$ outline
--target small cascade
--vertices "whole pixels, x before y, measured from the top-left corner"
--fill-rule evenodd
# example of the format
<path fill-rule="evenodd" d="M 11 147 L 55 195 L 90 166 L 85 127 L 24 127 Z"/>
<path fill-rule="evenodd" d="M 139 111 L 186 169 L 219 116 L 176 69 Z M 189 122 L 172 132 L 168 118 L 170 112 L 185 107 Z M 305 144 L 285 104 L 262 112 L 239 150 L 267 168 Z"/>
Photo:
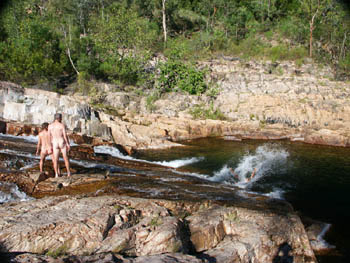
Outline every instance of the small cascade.
<path fill-rule="evenodd" d="M 197 157 L 185 158 L 176 160 L 168 161 L 148 161 L 134 158 L 130 156 L 122 154 L 116 147 L 102 145 L 100 146 L 95 146 L 94 148 L 94 152 L 96 153 L 105 154 L 122 159 L 142 162 L 161 165 L 162 166 L 177 168 L 181 167 L 194 163 L 204 160 L 204 157 Z"/>
<path fill-rule="evenodd" d="M 17 185 L 12 183 L 6 182 L 0 182 L 0 203 L 12 202 L 23 201 L 33 200 L 34 198 L 28 196 L 23 192 L 19 190 Z"/>

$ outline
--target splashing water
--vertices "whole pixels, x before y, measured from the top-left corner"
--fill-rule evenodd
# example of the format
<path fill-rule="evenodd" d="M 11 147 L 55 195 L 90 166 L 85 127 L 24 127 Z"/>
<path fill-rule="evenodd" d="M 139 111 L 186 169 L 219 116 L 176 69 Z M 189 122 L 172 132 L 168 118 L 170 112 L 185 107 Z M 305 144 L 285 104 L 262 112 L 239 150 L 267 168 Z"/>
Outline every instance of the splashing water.
<path fill-rule="evenodd" d="M 251 184 L 259 180 L 263 177 L 278 170 L 282 169 L 282 167 L 286 165 L 289 154 L 287 151 L 275 145 L 271 144 L 265 144 L 258 147 L 253 154 L 248 153 L 243 156 L 237 164 L 236 168 L 232 169 L 226 164 L 220 171 L 214 173 L 214 175 L 210 180 L 220 182 L 232 184 L 241 188 L 245 188 Z"/>
<path fill-rule="evenodd" d="M 35 198 L 29 197 L 23 192 L 21 192 L 16 184 L 5 182 L 0 182 L 0 203 L 3 203 L 17 201 L 25 201 L 32 200 Z"/>
<path fill-rule="evenodd" d="M 149 161 L 137 159 L 130 156 L 124 155 L 116 148 L 111 146 L 102 145 L 100 146 L 95 146 L 94 148 L 94 152 L 97 153 L 106 154 L 122 159 L 138 161 L 142 162 L 158 164 L 162 166 L 165 166 L 174 168 L 178 168 L 184 166 L 204 160 L 204 158 L 202 157 L 197 157 L 187 158 L 169 161 Z"/>

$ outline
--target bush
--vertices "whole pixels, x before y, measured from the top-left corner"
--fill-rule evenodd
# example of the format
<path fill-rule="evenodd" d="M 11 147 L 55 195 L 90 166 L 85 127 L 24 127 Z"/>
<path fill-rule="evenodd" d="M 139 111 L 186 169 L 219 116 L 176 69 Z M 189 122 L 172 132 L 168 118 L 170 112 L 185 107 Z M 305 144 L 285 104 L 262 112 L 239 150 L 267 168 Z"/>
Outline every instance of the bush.
<path fill-rule="evenodd" d="M 158 83 L 158 88 L 162 91 L 168 92 L 173 91 L 177 91 L 181 90 L 189 93 L 198 95 L 204 92 L 207 87 L 205 81 L 205 72 L 201 70 L 196 69 L 195 65 L 188 64 L 184 64 L 184 62 L 176 59 L 169 59 L 168 61 L 160 65 L 160 74 L 157 81 Z"/>
<path fill-rule="evenodd" d="M 190 111 L 190 113 L 193 117 L 195 119 L 206 119 L 221 120 L 225 120 L 226 118 L 224 114 L 217 108 L 215 110 L 212 102 L 209 107 L 207 107 L 203 104 L 194 106 Z"/>

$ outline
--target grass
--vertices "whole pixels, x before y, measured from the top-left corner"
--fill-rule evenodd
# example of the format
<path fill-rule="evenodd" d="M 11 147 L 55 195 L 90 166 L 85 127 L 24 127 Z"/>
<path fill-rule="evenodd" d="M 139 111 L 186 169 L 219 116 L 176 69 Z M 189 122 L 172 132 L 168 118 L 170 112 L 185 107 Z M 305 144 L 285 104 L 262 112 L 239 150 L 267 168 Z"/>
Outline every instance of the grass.
<path fill-rule="evenodd" d="M 147 96 L 146 101 L 146 105 L 147 111 L 148 109 L 151 113 L 152 112 L 156 110 L 156 105 L 154 104 L 159 98 L 160 97 L 159 92 L 156 91 L 151 94 Z"/>
<path fill-rule="evenodd" d="M 66 254 L 68 250 L 68 246 L 65 244 L 63 244 L 63 245 L 54 250 L 50 250 L 45 254 L 48 256 L 55 258 L 57 258 Z"/>
<path fill-rule="evenodd" d="M 150 225 L 154 227 L 159 226 L 163 223 L 162 219 L 158 216 L 157 217 L 153 217 L 150 223 Z"/>
<path fill-rule="evenodd" d="M 225 120 L 227 119 L 225 115 L 217 108 L 215 110 L 213 104 L 212 104 L 208 107 L 207 107 L 203 104 L 202 104 L 194 106 L 190 111 L 189 111 L 193 118 L 196 119 L 206 119 L 221 120 Z"/>
<path fill-rule="evenodd" d="M 238 216 L 237 211 L 234 211 L 230 213 L 226 215 L 225 214 L 225 219 L 226 219 L 232 222 L 236 222 L 239 221 L 239 217 Z"/>

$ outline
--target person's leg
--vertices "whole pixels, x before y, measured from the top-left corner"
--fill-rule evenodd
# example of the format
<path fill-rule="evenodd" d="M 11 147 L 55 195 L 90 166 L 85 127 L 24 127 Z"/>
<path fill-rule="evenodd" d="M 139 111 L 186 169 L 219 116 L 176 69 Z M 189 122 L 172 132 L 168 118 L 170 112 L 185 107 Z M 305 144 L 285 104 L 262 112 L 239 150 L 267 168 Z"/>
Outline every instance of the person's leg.
<path fill-rule="evenodd" d="M 46 153 L 45 155 L 42 151 L 40 157 L 40 166 L 39 164 L 40 169 L 40 173 L 44 172 L 43 171 L 43 166 L 45 161 Z"/>
<path fill-rule="evenodd" d="M 53 156 L 52 160 L 53 158 L 53 163 L 55 174 L 56 179 L 58 176 L 59 178 L 58 165 L 59 153 L 59 149 L 55 148 L 53 150 L 52 158 Z"/>
<path fill-rule="evenodd" d="M 67 176 L 71 176 L 70 169 L 69 156 L 68 158 L 67 148 L 65 147 L 64 146 L 62 150 L 61 148 L 61 150 L 65 164 L 65 166 L 67 170 Z"/>

